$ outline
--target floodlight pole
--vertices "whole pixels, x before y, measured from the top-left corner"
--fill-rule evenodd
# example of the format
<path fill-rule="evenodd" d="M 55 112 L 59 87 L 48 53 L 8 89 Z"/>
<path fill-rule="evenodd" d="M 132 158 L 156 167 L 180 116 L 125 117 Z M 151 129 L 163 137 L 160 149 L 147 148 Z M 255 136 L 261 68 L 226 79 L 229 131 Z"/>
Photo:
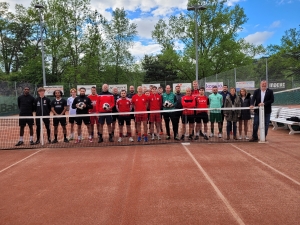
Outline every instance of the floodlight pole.
<path fill-rule="evenodd" d="M 43 85 L 45 88 L 46 84 L 46 82 L 45 67 L 44 56 L 44 52 L 43 35 L 43 22 L 42 18 L 41 9 L 44 9 L 44 6 L 37 4 L 36 3 L 35 8 L 37 8 L 38 9 L 40 18 L 40 31 L 41 43 L 42 59 L 42 63 L 43 79 Z"/>
<path fill-rule="evenodd" d="M 194 16 L 195 20 L 195 45 L 196 61 L 196 81 L 198 84 L 198 69 L 199 71 L 198 67 L 198 63 L 199 59 L 198 54 L 198 25 L 197 21 L 198 15 L 198 10 L 205 10 L 206 8 L 206 6 L 198 5 L 193 5 L 195 6 L 191 6 L 186 9 L 189 11 L 193 11 L 195 12 Z"/>

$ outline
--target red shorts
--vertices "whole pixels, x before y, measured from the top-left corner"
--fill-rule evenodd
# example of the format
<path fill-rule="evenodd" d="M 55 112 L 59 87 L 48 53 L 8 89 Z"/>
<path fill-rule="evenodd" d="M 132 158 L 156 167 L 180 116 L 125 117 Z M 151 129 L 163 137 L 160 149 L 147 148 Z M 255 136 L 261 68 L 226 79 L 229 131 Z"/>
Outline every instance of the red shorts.
<path fill-rule="evenodd" d="M 148 116 L 147 114 L 135 114 L 135 122 L 147 122 Z"/>
<path fill-rule="evenodd" d="M 95 124 L 99 124 L 98 119 L 98 117 L 96 116 L 91 116 L 90 119 L 90 121 L 92 125 Z"/>
<path fill-rule="evenodd" d="M 161 114 L 159 113 L 150 113 L 150 117 L 149 121 L 152 122 L 161 122 L 162 121 L 161 116 Z"/>

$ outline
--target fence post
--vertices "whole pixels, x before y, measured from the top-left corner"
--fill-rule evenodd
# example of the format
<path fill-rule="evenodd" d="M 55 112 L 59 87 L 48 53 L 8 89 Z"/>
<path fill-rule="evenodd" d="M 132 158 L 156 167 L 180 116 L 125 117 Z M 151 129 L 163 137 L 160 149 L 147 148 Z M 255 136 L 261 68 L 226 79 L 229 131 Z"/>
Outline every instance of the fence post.
<path fill-rule="evenodd" d="M 260 142 L 258 143 L 265 143 L 265 117 L 264 106 L 260 106 L 259 109 L 259 121 L 260 137 Z"/>
<path fill-rule="evenodd" d="M 40 132 L 41 144 L 43 147 L 44 143 L 44 139 L 43 126 L 43 121 L 42 117 L 38 118 L 40 119 Z"/>

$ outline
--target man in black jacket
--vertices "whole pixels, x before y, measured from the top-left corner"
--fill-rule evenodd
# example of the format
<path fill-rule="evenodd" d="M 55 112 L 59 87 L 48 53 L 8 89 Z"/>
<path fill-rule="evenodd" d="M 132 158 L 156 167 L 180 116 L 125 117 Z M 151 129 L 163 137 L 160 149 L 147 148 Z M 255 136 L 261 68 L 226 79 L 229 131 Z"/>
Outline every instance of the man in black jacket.
<path fill-rule="evenodd" d="M 85 95 L 86 89 L 83 87 L 81 87 L 80 90 L 80 95 L 74 99 L 72 106 L 73 109 L 76 109 L 76 114 L 78 115 L 83 114 L 87 114 L 89 113 L 89 109 L 92 109 L 93 107 L 91 100 Z M 81 130 L 82 120 L 84 123 L 87 127 L 89 135 L 89 142 L 93 142 L 92 136 L 92 132 L 90 122 L 90 117 L 88 116 L 83 116 L 81 117 L 76 117 L 75 120 L 77 127 L 78 138 L 75 143 L 80 143 L 82 139 L 81 137 L 82 129 Z"/>
<path fill-rule="evenodd" d="M 34 101 L 35 101 L 34 97 L 29 94 L 29 87 L 25 87 L 24 90 L 24 94 L 18 97 L 18 107 L 20 111 L 19 116 L 33 116 L 33 113 L 35 109 Z M 20 118 L 19 120 L 20 132 L 20 137 L 19 142 L 14 146 L 19 146 L 24 144 L 23 139 L 25 126 L 28 124 L 30 131 L 30 145 L 34 145 L 33 138 L 33 130 L 34 120 L 33 118 L 23 119 Z"/>
<path fill-rule="evenodd" d="M 273 91 L 268 88 L 267 87 L 267 81 L 263 80 L 260 85 L 260 89 L 255 90 L 253 96 L 251 100 L 250 107 L 252 109 L 256 106 L 264 106 L 265 118 L 265 137 L 267 136 L 269 124 L 270 122 L 270 117 L 272 109 L 271 107 L 273 102 L 274 102 L 274 96 Z M 259 119 L 259 110 L 255 108 L 254 113 L 253 131 L 252 138 L 248 141 L 252 142 L 256 142 L 258 141 L 258 137 Z"/>
<path fill-rule="evenodd" d="M 49 98 L 45 97 L 45 90 L 43 87 L 39 87 L 37 91 L 39 95 L 40 96 L 35 99 L 36 112 L 36 116 L 49 116 L 51 111 L 51 101 Z M 35 143 L 35 144 L 39 144 L 40 142 L 41 122 L 40 118 L 36 118 L 36 131 L 37 139 Z M 50 118 L 43 118 L 43 120 L 45 127 L 47 131 L 48 142 L 51 143 L 50 134 Z"/>

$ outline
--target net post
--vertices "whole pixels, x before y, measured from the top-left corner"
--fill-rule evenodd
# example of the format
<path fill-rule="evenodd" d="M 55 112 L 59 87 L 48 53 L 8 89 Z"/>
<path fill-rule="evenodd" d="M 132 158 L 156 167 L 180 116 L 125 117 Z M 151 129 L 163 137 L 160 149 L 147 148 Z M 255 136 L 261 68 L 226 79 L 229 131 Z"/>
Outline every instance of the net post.
<path fill-rule="evenodd" d="M 43 126 L 43 121 L 42 117 L 38 118 L 40 119 L 40 132 L 41 144 L 43 147 L 44 143 L 44 139 Z"/>
<path fill-rule="evenodd" d="M 265 143 L 265 117 L 264 106 L 260 106 L 259 109 L 259 121 L 260 137 L 260 143 Z"/>

